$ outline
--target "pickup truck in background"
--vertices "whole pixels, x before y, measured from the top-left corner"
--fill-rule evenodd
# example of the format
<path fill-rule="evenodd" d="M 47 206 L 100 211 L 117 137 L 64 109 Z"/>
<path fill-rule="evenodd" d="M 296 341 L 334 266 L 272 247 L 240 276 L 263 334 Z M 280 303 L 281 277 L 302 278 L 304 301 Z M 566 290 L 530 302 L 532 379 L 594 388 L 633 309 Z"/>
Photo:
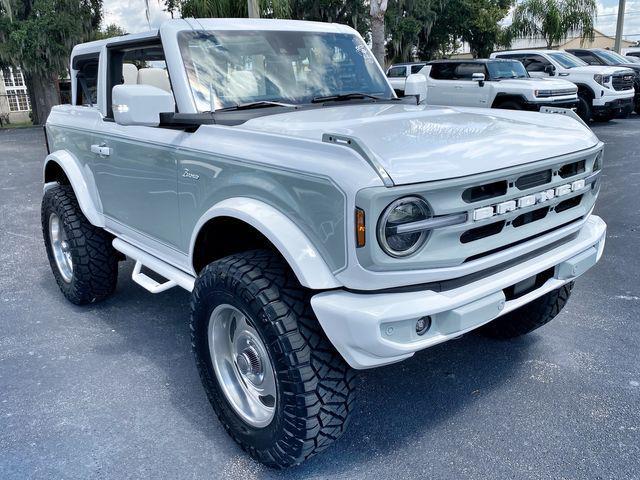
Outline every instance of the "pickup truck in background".
<path fill-rule="evenodd" d="M 578 88 L 578 98 L 579 102 L 577 112 L 583 120 L 607 121 L 618 116 L 625 116 L 632 112 L 634 107 L 634 72 L 627 68 L 589 65 L 573 55 L 564 51 L 552 50 L 518 50 L 491 53 L 491 58 L 515 59 L 521 61 L 532 77 L 557 77 L 574 83 Z"/>
<path fill-rule="evenodd" d="M 567 49 L 566 51 L 576 56 L 585 62 L 590 65 L 602 66 L 625 67 L 634 71 L 634 78 L 633 82 L 635 94 L 634 99 L 634 108 L 635 112 L 640 114 L 640 63 L 637 59 L 631 60 L 635 57 L 625 57 L 613 51 L 596 48 L 591 49 Z"/>

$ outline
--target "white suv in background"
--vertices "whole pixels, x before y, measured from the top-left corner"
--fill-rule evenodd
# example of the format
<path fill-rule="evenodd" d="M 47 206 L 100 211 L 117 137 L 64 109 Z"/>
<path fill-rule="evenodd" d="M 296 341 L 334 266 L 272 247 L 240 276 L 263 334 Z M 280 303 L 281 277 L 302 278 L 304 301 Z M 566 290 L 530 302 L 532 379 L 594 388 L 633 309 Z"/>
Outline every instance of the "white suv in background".
<path fill-rule="evenodd" d="M 481 60 L 440 60 L 429 62 L 419 73 L 427 79 L 426 104 L 441 105 L 496 108 L 537 111 L 543 106 L 561 107 L 570 109 L 578 106 L 577 88 L 573 83 L 559 79 L 551 79 L 531 78 L 521 62 L 513 60 L 485 59 Z"/>
<path fill-rule="evenodd" d="M 533 77 L 541 77 L 556 76 L 572 82 L 578 86 L 578 95 L 579 99 L 578 114 L 585 120 L 607 121 L 617 116 L 624 116 L 630 113 L 633 109 L 634 88 L 633 84 L 634 74 L 632 70 L 626 68 L 597 66 L 591 66 L 573 55 L 563 51 L 551 50 L 520 50 L 516 51 L 493 52 L 490 58 L 502 58 L 518 60 L 522 62 L 529 73 Z"/>
<path fill-rule="evenodd" d="M 386 72 L 387 79 L 396 93 L 401 95 L 404 94 L 406 80 L 409 75 L 418 73 L 424 66 L 426 62 L 414 62 L 412 63 L 394 64 L 389 67 Z"/>

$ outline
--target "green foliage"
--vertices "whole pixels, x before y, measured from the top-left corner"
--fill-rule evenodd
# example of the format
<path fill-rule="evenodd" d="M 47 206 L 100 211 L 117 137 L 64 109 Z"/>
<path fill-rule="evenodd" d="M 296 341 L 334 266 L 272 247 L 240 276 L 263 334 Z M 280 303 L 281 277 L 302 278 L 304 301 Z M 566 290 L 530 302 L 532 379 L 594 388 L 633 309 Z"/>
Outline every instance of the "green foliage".
<path fill-rule="evenodd" d="M 394 62 L 412 60 L 416 52 L 429 37 L 432 28 L 445 3 L 440 0 L 390 0 L 385 19 L 385 25 L 387 36 L 390 40 L 387 45 L 387 57 Z"/>
<path fill-rule="evenodd" d="M 546 41 L 549 48 L 562 42 L 573 32 L 592 41 L 594 37 L 594 22 L 597 11 L 597 0 L 525 0 L 518 4 L 514 12 L 512 28 L 514 34 L 532 38 L 542 38 Z"/>
<path fill-rule="evenodd" d="M 290 0 L 290 8 L 291 18 L 301 20 L 328 22 L 339 23 L 348 25 L 359 31 L 362 35 L 366 35 L 369 29 L 369 9 L 363 0 Z"/>
<path fill-rule="evenodd" d="M 448 0 L 437 12 L 437 17 L 429 36 L 424 41 L 419 48 L 421 59 L 440 58 L 448 56 L 455 52 L 460 46 L 459 41 L 467 42 L 474 57 L 486 57 L 498 46 L 508 45 L 510 41 L 510 30 L 499 25 L 500 20 L 505 18 L 513 4 L 515 0 Z"/>
<path fill-rule="evenodd" d="M 387 54 L 394 62 L 411 60 L 416 57 L 420 59 L 442 58 L 453 54 L 460 46 L 461 41 L 468 42 L 474 57 L 488 56 L 494 49 L 496 45 L 508 45 L 510 41 L 509 30 L 499 25 L 499 21 L 507 15 L 515 0 L 390 0 L 386 18 L 387 36 L 390 40 L 387 45 Z"/>
<path fill-rule="evenodd" d="M 0 63 L 7 65 L 20 65 L 24 72 L 37 75 L 66 74 L 70 51 L 73 46 L 89 39 L 100 24 L 102 0 L 2 0 L 2 8 L 0 12 Z"/>
<path fill-rule="evenodd" d="M 101 39 L 105 39 L 114 37 L 126 35 L 126 32 L 119 26 L 115 24 L 109 24 L 103 29 L 99 31 L 95 32 L 93 39 L 97 40 Z"/>
<path fill-rule="evenodd" d="M 170 0 L 166 3 L 167 11 L 173 12 L 178 9 L 183 17 L 208 18 L 241 18 L 248 17 L 247 0 Z M 260 0 L 259 3 L 262 17 L 267 18 L 289 18 L 290 14 L 290 7 L 289 0 Z"/>

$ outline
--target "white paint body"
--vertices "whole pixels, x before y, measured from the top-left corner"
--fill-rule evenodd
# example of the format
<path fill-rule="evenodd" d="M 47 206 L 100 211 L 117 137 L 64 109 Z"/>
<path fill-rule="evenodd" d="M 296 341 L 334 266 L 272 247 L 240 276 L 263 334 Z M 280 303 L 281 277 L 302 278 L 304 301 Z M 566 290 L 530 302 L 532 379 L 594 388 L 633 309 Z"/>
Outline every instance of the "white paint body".
<path fill-rule="evenodd" d="M 426 103 L 432 105 L 440 105 L 491 108 L 499 95 L 519 96 L 532 105 L 541 104 L 565 103 L 577 100 L 577 87 L 567 80 L 544 78 L 502 79 L 498 81 L 493 81 L 487 77 L 483 83 L 467 80 L 444 80 L 436 79 L 431 76 L 431 66 L 427 65 L 418 73 L 426 78 Z M 572 91 L 566 94 L 546 98 L 538 97 L 535 92 L 540 90 L 559 91 Z"/>

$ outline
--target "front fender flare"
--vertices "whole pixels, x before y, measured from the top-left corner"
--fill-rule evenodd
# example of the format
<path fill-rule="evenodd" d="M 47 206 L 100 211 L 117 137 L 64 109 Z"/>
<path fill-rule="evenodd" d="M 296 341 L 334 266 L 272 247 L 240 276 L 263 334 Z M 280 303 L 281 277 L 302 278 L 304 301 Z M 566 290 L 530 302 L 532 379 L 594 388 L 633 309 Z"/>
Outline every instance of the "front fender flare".
<path fill-rule="evenodd" d="M 52 162 L 57 164 L 64 172 L 72 187 L 82 212 L 92 225 L 99 227 L 105 227 L 105 222 L 102 213 L 102 206 L 95 187 L 95 183 L 92 172 L 88 167 L 82 168 L 78 160 L 71 154 L 64 150 L 58 150 L 51 153 L 46 157 L 43 168 L 43 180 L 47 182 L 46 174 L 47 166 Z M 49 183 L 45 183 L 45 190 L 49 187 Z"/>
<path fill-rule="evenodd" d="M 252 226 L 264 235 L 276 248 L 285 259 L 302 285 L 312 289 L 325 289 L 336 288 L 341 286 L 313 244 L 294 222 L 275 208 L 261 201 L 243 197 L 236 197 L 223 200 L 212 207 L 198 220 L 191 237 L 189 253 L 189 258 L 192 263 L 196 240 L 201 229 L 209 221 L 218 217 L 231 217 L 242 221 Z"/>

